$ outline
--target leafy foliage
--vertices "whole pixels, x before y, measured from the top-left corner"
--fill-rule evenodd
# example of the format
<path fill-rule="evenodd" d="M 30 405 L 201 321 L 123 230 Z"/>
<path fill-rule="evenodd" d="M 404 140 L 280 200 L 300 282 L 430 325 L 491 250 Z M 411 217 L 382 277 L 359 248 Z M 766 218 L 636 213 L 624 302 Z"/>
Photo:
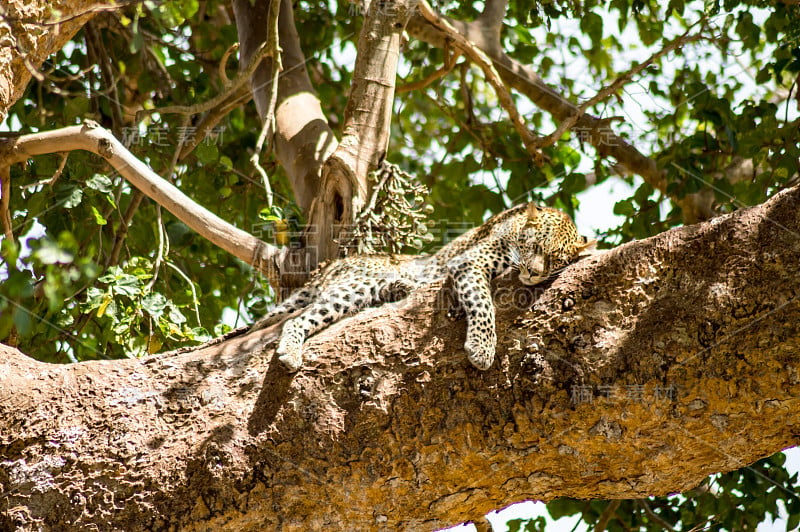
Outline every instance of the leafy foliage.
<path fill-rule="evenodd" d="M 762 202 L 779 189 L 797 183 L 800 149 L 797 106 L 800 75 L 800 6 L 792 2 L 741 1 L 545 0 L 535 3 L 511 0 L 503 23 L 502 46 L 511 59 L 533 67 L 543 80 L 573 102 L 584 101 L 689 28 L 697 35 L 674 53 L 656 60 L 621 91 L 589 109 L 593 115 L 610 119 L 615 130 L 643 153 L 652 155 L 666 174 L 665 193 L 633 176 L 621 176 L 636 188 L 633 194 L 604 207 L 622 220 L 603 235 L 606 245 L 646 237 L 684 222 L 676 199 L 712 190 L 719 213 Z M 75 151 L 63 162 L 60 156 L 42 157 L 12 168 L 12 214 L 14 231 L 23 244 L 3 240 L 0 246 L 0 337 L 42 360 L 58 362 L 129 356 L 200 341 L 227 328 L 220 325 L 225 311 L 237 317 L 244 308 L 258 313 L 271 295 L 261 288 L 250 268 L 199 238 L 181 222 L 140 196 L 97 158 Z M 176 161 L 175 153 L 194 134 L 193 123 L 176 114 L 134 116 L 137 110 L 207 101 L 223 89 L 218 62 L 238 37 L 226 2 L 185 0 L 160 3 L 147 0 L 98 16 L 45 64 L 43 81 L 32 81 L 23 97 L 9 111 L 7 126 L 22 133 L 51 129 L 93 118 L 116 133 L 135 154 L 201 204 L 232 223 L 284 245 L 300 221 L 285 174 L 271 157 L 264 162 L 278 200 L 266 211 L 260 181 L 248 162 L 260 127 L 252 102 L 229 113 L 187 159 Z M 534 165 L 479 70 L 462 61 L 448 75 L 419 90 L 398 94 L 388 158 L 429 188 L 433 222 L 474 224 L 516 202 L 533 199 L 571 212 L 580 207 L 576 194 L 615 175 L 614 161 L 600 156 L 576 130 L 546 150 L 547 165 Z M 783 503 L 797 526 L 800 501 L 779 487 L 794 485 L 779 454 L 737 472 L 713 477 L 692 492 L 672 497 L 622 502 L 608 525 L 611 530 L 687 528 L 706 523 L 709 530 L 751 528 Z M 296 23 L 308 61 L 307 67 L 334 131 L 339 132 L 349 87 L 360 18 L 352 3 L 301 0 L 295 7 Z M 413 38 L 404 47 L 401 84 L 425 78 L 444 64 L 445 52 Z M 608 507 L 607 501 L 563 501 L 549 505 L 551 516 L 581 514 L 585 523 L 594 523 Z M 543 136 L 557 127 L 546 112 L 517 97 L 529 126 Z M 439 2 L 439 9 L 453 18 L 472 20 L 479 16 L 484 2 Z M 543 530 L 544 520 L 509 522 L 510 530 Z M 728 170 L 745 160 L 753 163 L 748 174 L 735 176 Z M 231 74 L 238 67 L 234 56 L 225 70 Z"/>

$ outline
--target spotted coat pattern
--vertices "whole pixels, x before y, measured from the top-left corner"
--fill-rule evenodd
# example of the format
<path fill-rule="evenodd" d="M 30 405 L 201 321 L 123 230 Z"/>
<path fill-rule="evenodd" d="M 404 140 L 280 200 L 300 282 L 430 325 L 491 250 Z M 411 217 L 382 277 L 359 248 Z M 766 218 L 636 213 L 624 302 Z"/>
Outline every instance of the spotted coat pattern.
<path fill-rule="evenodd" d="M 407 296 L 411 290 L 449 275 L 453 280 L 458 306 L 457 310 L 467 316 L 467 331 L 465 349 L 468 360 L 477 368 L 485 370 L 493 364 L 497 339 L 490 283 L 493 278 L 511 267 L 519 268 L 521 282 L 532 286 L 546 279 L 548 275 L 565 266 L 593 243 L 580 236 L 572 220 L 565 214 L 555 209 L 536 206 L 532 203 L 511 208 L 453 240 L 433 255 L 372 255 L 352 256 L 334 262 L 322 269 L 316 277 L 275 307 L 251 328 L 258 329 L 276 323 L 286 316 L 302 309 L 302 313 L 284 324 L 276 354 L 289 370 L 296 371 L 302 366 L 302 345 L 308 336 L 350 314 L 369 306 L 398 300 Z"/>

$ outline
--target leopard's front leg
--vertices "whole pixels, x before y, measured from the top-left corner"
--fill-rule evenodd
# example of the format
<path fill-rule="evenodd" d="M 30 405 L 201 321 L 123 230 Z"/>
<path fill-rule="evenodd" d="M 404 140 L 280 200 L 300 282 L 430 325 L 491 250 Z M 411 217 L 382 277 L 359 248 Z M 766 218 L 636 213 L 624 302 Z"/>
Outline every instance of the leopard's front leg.
<path fill-rule="evenodd" d="M 495 312 L 490 287 L 490 277 L 491 273 L 487 267 L 481 267 L 481 262 L 474 263 L 469 256 L 453 258 L 447 265 L 449 273 L 453 279 L 457 297 L 467 316 L 467 332 L 464 347 L 469 361 L 478 369 L 485 370 L 493 365 L 497 339 L 495 321 Z"/>
<path fill-rule="evenodd" d="M 279 360 L 292 372 L 299 370 L 302 365 L 303 359 L 302 353 L 303 345 L 307 337 L 321 329 L 336 322 L 348 313 L 355 312 L 379 299 L 379 295 L 382 285 L 377 281 L 372 281 L 355 286 L 347 285 L 330 287 L 323 293 L 297 317 L 289 320 L 284 324 L 280 340 L 276 352 Z"/>

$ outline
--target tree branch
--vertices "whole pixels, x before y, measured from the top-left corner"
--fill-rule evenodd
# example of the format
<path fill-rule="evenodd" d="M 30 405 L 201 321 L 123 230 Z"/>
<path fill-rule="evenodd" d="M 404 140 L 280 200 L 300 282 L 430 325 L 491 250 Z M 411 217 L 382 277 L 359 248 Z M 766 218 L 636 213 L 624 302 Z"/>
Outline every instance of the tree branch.
<path fill-rule="evenodd" d="M 219 107 L 235 98 L 236 93 L 249 79 L 264 58 L 270 52 L 267 43 L 262 43 L 249 60 L 247 65 L 243 71 L 238 74 L 233 80 L 228 82 L 223 88 L 221 92 L 207 101 L 185 106 L 176 105 L 159 107 L 150 109 L 140 109 L 136 114 L 136 122 L 140 122 L 143 116 L 155 113 L 163 114 L 174 114 L 191 115 L 203 113 Z"/>
<path fill-rule="evenodd" d="M 589 108 L 605 100 L 614 94 L 655 61 L 687 43 L 702 38 L 702 31 L 694 36 L 688 35 L 695 23 L 683 34 L 669 42 L 660 50 L 641 63 L 633 66 L 627 71 L 619 76 L 610 84 L 602 89 L 594 96 L 579 106 L 576 113 L 561 122 L 553 133 L 542 139 L 539 148 L 551 145 L 558 141 L 565 132 L 573 127 Z"/>
<path fill-rule="evenodd" d="M 275 127 L 275 108 L 277 103 L 279 75 L 283 68 L 281 64 L 278 27 L 280 7 L 279 1 L 269 3 L 268 18 L 268 29 L 267 54 L 271 59 L 271 81 L 267 88 L 267 107 L 261 130 L 253 153 L 250 160 L 256 170 L 262 178 L 265 190 L 267 207 L 272 208 L 273 204 L 273 198 L 272 187 L 269 181 L 269 177 L 259 162 L 264 146 L 265 141 L 269 140 L 267 149 L 272 150 Z"/>
<path fill-rule="evenodd" d="M 614 132 L 606 121 L 585 113 L 580 115 L 578 107 L 545 83 L 533 69 L 520 63 L 507 55 L 498 41 L 493 40 L 494 32 L 486 30 L 484 22 L 480 18 L 472 23 L 443 17 L 452 25 L 458 34 L 462 35 L 491 58 L 500 76 L 507 85 L 525 95 L 536 105 L 550 114 L 558 124 L 574 116 L 581 116 L 571 128 L 585 141 L 595 147 L 601 157 L 613 157 L 625 171 L 641 176 L 645 181 L 659 191 L 666 193 L 667 182 L 665 173 L 657 167 L 655 160 L 645 155 Z M 413 15 L 408 24 L 408 33 L 434 46 L 443 48 L 449 36 L 431 24 L 420 14 Z M 686 223 L 691 223 L 714 216 L 708 202 L 698 195 L 691 195 L 684 198 L 672 198 L 683 210 Z"/>
<path fill-rule="evenodd" d="M 0 165 L 0 223 L 2 223 L 3 236 L 11 242 L 14 240 L 13 228 L 13 224 L 10 212 L 10 168 L 4 165 Z"/>
<path fill-rule="evenodd" d="M 307 212 L 313 200 L 320 194 L 322 164 L 335 149 L 338 143 L 327 121 L 305 68 L 306 59 L 302 51 L 294 22 L 293 7 L 290 0 L 273 0 L 251 4 L 250 0 L 234 0 L 232 4 L 236 18 L 243 61 L 248 61 L 260 44 L 268 40 L 268 12 L 272 2 L 281 1 L 279 13 L 279 39 L 283 69 L 278 81 L 278 100 L 275 112 L 276 128 L 275 152 L 279 162 L 286 172 L 292 187 L 297 205 Z M 269 90 L 271 79 L 271 61 L 267 57 L 252 75 L 250 83 L 254 100 L 260 116 L 265 120 L 269 109 Z"/>
<path fill-rule="evenodd" d="M 396 91 L 398 94 L 422 89 L 428 86 L 434 81 L 448 74 L 456 65 L 457 60 L 461 55 L 461 51 L 455 50 L 451 54 L 449 50 L 445 49 L 445 63 L 444 65 L 421 80 L 407 83 L 397 87 Z"/>
<path fill-rule="evenodd" d="M 217 246 L 267 274 L 271 279 L 276 277 L 280 270 L 280 250 L 231 225 L 197 204 L 174 186 L 159 176 L 127 150 L 114 136 L 94 122 L 87 121 L 83 125 L 5 139 L 0 139 L 0 152 L 4 166 L 22 162 L 33 156 L 51 153 L 86 150 L 102 157 L 135 187 L 168 210 L 191 228 Z"/>
<path fill-rule="evenodd" d="M 529 498 L 633 498 L 692 489 L 711 473 L 737 469 L 795 443 L 800 429 L 800 384 L 795 354 L 800 350 L 800 245 L 800 187 L 781 192 L 763 205 L 631 243 L 573 264 L 546 288 L 526 289 L 512 279 L 500 279 L 495 288 L 498 322 L 498 363 L 484 373 L 469 366 L 463 351 L 464 322 L 450 323 L 439 301 L 439 284 L 417 291 L 400 303 L 363 311 L 307 340 L 305 367 L 290 376 L 272 354 L 278 326 L 212 343 L 195 350 L 162 354 L 141 359 L 52 365 L 36 362 L 10 348 L 0 348 L 0 526 L 7 528 L 81 530 L 86 528 L 140 530 L 156 528 L 237 530 L 342 528 L 430 529 L 479 518 L 492 509 Z"/>
<path fill-rule="evenodd" d="M 457 47 L 482 69 L 487 80 L 495 91 L 501 105 L 507 112 L 515 129 L 522 139 L 527 152 L 537 164 L 542 164 L 545 158 L 539 149 L 540 141 L 528 128 L 525 122 L 520 115 L 510 94 L 501 80 L 490 58 L 479 48 L 474 45 L 451 25 L 447 19 L 435 13 L 425 0 L 420 0 L 417 5 L 420 12 L 425 19 L 446 34 L 448 38 L 452 40 Z"/>
<path fill-rule="evenodd" d="M 337 147 L 323 165 L 321 194 L 312 204 L 309 214 L 309 221 L 314 230 L 307 233 L 306 243 L 309 249 L 317 253 L 317 262 L 339 256 L 339 231 L 352 223 L 365 204 L 369 195 L 368 173 L 376 168 L 385 157 L 388 146 L 402 34 L 412 11 L 412 0 L 397 0 L 388 2 L 370 2 L 357 45 L 357 53 L 350 91 L 345 109 L 342 137 Z"/>

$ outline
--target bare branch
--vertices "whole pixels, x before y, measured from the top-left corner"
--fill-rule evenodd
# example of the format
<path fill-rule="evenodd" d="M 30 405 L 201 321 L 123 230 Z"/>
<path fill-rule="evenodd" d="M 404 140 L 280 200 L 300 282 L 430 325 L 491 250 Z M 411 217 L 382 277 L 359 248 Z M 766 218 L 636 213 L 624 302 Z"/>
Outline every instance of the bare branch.
<path fill-rule="evenodd" d="M 280 256 L 280 250 L 229 224 L 214 214 L 194 202 L 176 187 L 156 174 L 146 165 L 134 156 L 109 132 L 94 122 L 88 121 L 82 125 L 0 140 L 0 152 L 3 156 L 4 165 L 22 162 L 35 155 L 78 150 L 86 150 L 101 156 L 133 185 L 212 243 L 265 273 L 273 279 L 277 276 L 279 268 L 277 262 Z"/>
<path fill-rule="evenodd" d="M 222 79 L 225 86 L 229 85 L 231 81 L 228 77 L 226 71 L 228 59 L 231 54 L 239 49 L 239 42 L 232 44 L 224 53 L 219 63 L 218 68 L 218 72 L 220 79 Z"/>
<path fill-rule="evenodd" d="M 426 20 L 445 33 L 450 40 L 474 62 L 482 69 L 487 80 L 496 92 L 499 102 L 508 114 L 516 130 L 521 137 L 527 152 L 538 165 L 544 161 L 544 156 L 537 147 L 539 140 L 529 129 L 520 115 L 512 98 L 494 67 L 490 58 L 451 25 L 448 20 L 435 13 L 425 0 L 420 0 L 418 7 L 419 11 Z"/>
<path fill-rule="evenodd" d="M 251 59 L 246 68 L 235 77 L 233 81 L 227 83 L 221 92 L 207 101 L 187 106 L 167 106 L 150 109 L 142 109 L 137 111 L 136 122 L 139 122 L 143 116 L 155 113 L 163 114 L 179 114 L 188 115 L 199 114 L 213 109 L 230 100 L 240 87 L 244 86 L 263 58 L 267 55 L 268 49 L 267 43 L 263 43 L 259 48 Z"/>
<path fill-rule="evenodd" d="M 207 112 L 200 120 L 195 127 L 193 135 L 186 139 L 182 147 L 178 160 L 182 160 L 186 157 L 194 150 L 197 145 L 205 139 L 210 131 L 214 129 L 221 119 L 228 115 L 233 110 L 249 101 L 252 97 L 248 85 L 243 85 L 234 92 L 229 94 L 229 98 L 221 104 Z"/>
<path fill-rule="evenodd" d="M 51 188 L 55 184 L 62 174 L 69 156 L 69 152 L 61 153 L 62 157 L 57 169 L 53 176 L 46 182 Z"/>
<path fill-rule="evenodd" d="M 306 69 L 306 60 L 295 25 L 291 0 L 274 0 L 252 3 L 248 0 L 233 0 L 232 4 L 237 23 L 242 59 L 246 62 L 267 39 L 269 7 L 273 2 L 282 2 L 279 12 L 279 39 L 283 71 L 278 80 L 278 97 L 276 109 L 275 154 L 279 162 L 287 174 L 298 206 L 307 211 L 313 200 L 321 194 L 321 169 L 324 162 L 339 144 L 329 125 Z M 268 58 L 255 72 L 251 80 L 252 96 L 262 121 L 266 119 L 269 108 L 268 88 L 273 80 Z"/>
<path fill-rule="evenodd" d="M 616 512 L 620 505 L 621 501 L 619 499 L 610 501 L 608 505 L 599 518 L 594 528 L 594 532 L 605 532 L 608 522 L 615 516 Z"/>
<path fill-rule="evenodd" d="M 14 238 L 12 220 L 10 214 L 10 168 L 6 165 L 0 165 L 0 221 L 2 225 L 4 237 L 12 243 Z"/>
<path fill-rule="evenodd" d="M 675 528 L 655 513 L 646 500 L 639 500 L 638 502 L 640 506 L 644 509 L 649 518 L 668 532 L 676 532 Z"/>
<path fill-rule="evenodd" d="M 498 44 L 487 40 L 482 24 L 478 22 L 468 23 L 456 20 L 448 19 L 460 34 L 466 37 L 491 58 L 493 63 L 504 82 L 526 96 L 535 104 L 553 116 L 558 123 L 577 113 L 577 106 L 568 100 L 544 82 L 534 70 L 508 56 Z M 597 148 L 601 155 L 614 157 L 632 173 L 640 175 L 657 189 L 665 189 L 666 185 L 662 172 L 658 169 L 654 160 L 644 155 L 622 138 L 617 135 L 599 119 L 585 113 L 575 125 L 585 133 L 588 141 Z M 450 38 L 450 34 L 439 29 L 421 15 L 412 17 L 408 27 L 409 33 L 437 47 L 444 47 L 446 41 Z"/>
<path fill-rule="evenodd" d="M 461 56 L 461 52 L 456 50 L 451 53 L 445 48 L 445 64 L 441 67 L 421 80 L 404 84 L 397 87 L 396 92 L 398 94 L 422 89 L 426 87 L 436 80 L 447 75 L 455 67 L 457 59 Z"/>
<path fill-rule="evenodd" d="M 114 236 L 114 244 L 107 260 L 105 266 L 115 265 L 119 263 L 119 257 L 126 238 L 128 233 L 128 229 L 130 225 L 134 215 L 138 209 L 144 197 L 143 193 L 138 189 L 133 192 L 130 203 L 122 217 L 116 233 Z"/>
<path fill-rule="evenodd" d="M 545 83 L 533 69 L 520 63 L 506 54 L 498 42 L 488 38 L 492 33 L 484 31 L 484 25 L 480 20 L 470 23 L 447 18 L 457 31 L 490 57 L 500 76 L 507 85 L 525 95 L 536 105 L 553 116 L 555 121 L 560 123 L 578 114 L 578 107 Z M 609 122 L 584 112 L 571 129 L 580 131 L 581 139 L 595 147 L 600 157 L 613 157 L 617 162 L 617 166 L 624 168 L 624 173 L 637 174 L 656 189 L 666 194 L 667 183 L 665 172 L 658 167 L 654 159 L 645 155 L 609 127 Z M 450 37 L 449 33 L 441 30 L 420 14 L 413 16 L 408 25 L 409 33 L 435 46 L 443 48 Z M 683 209 L 685 223 L 691 223 L 709 218 L 714 215 L 706 198 L 701 195 L 690 195 L 683 198 L 671 198 Z"/>
<path fill-rule="evenodd" d="M 271 58 L 271 80 L 268 86 L 267 97 L 267 110 L 263 125 L 255 146 L 254 152 L 250 159 L 253 165 L 262 178 L 266 194 L 267 206 L 271 208 L 273 204 L 273 195 L 269 177 L 259 162 L 264 146 L 265 141 L 269 138 L 268 151 L 272 149 L 275 126 L 275 110 L 278 94 L 278 82 L 280 73 L 283 69 L 280 55 L 279 38 L 279 25 L 280 1 L 269 2 L 267 45 L 266 55 Z"/>
<path fill-rule="evenodd" d="M 641 63 L 634 66 L 624 73 L 620 75 L 610 84 L 602 89 L 594 96 L 579 106 L 575 114 L 562 121 L 554 132 L 540 140 L 540 148 L 551 145 L 558 141 L 565 132 L 573 127 L 589 108 L 606 99 L 615 93 L 646 68 L 662 57 L 689 42 L 702 38 L 702 31 L 692 36 L 688 34 L 695 25 L 702 22 L 702 20 L 690 26 L 685 33 L 669 42 L 660 50 Z"/>

